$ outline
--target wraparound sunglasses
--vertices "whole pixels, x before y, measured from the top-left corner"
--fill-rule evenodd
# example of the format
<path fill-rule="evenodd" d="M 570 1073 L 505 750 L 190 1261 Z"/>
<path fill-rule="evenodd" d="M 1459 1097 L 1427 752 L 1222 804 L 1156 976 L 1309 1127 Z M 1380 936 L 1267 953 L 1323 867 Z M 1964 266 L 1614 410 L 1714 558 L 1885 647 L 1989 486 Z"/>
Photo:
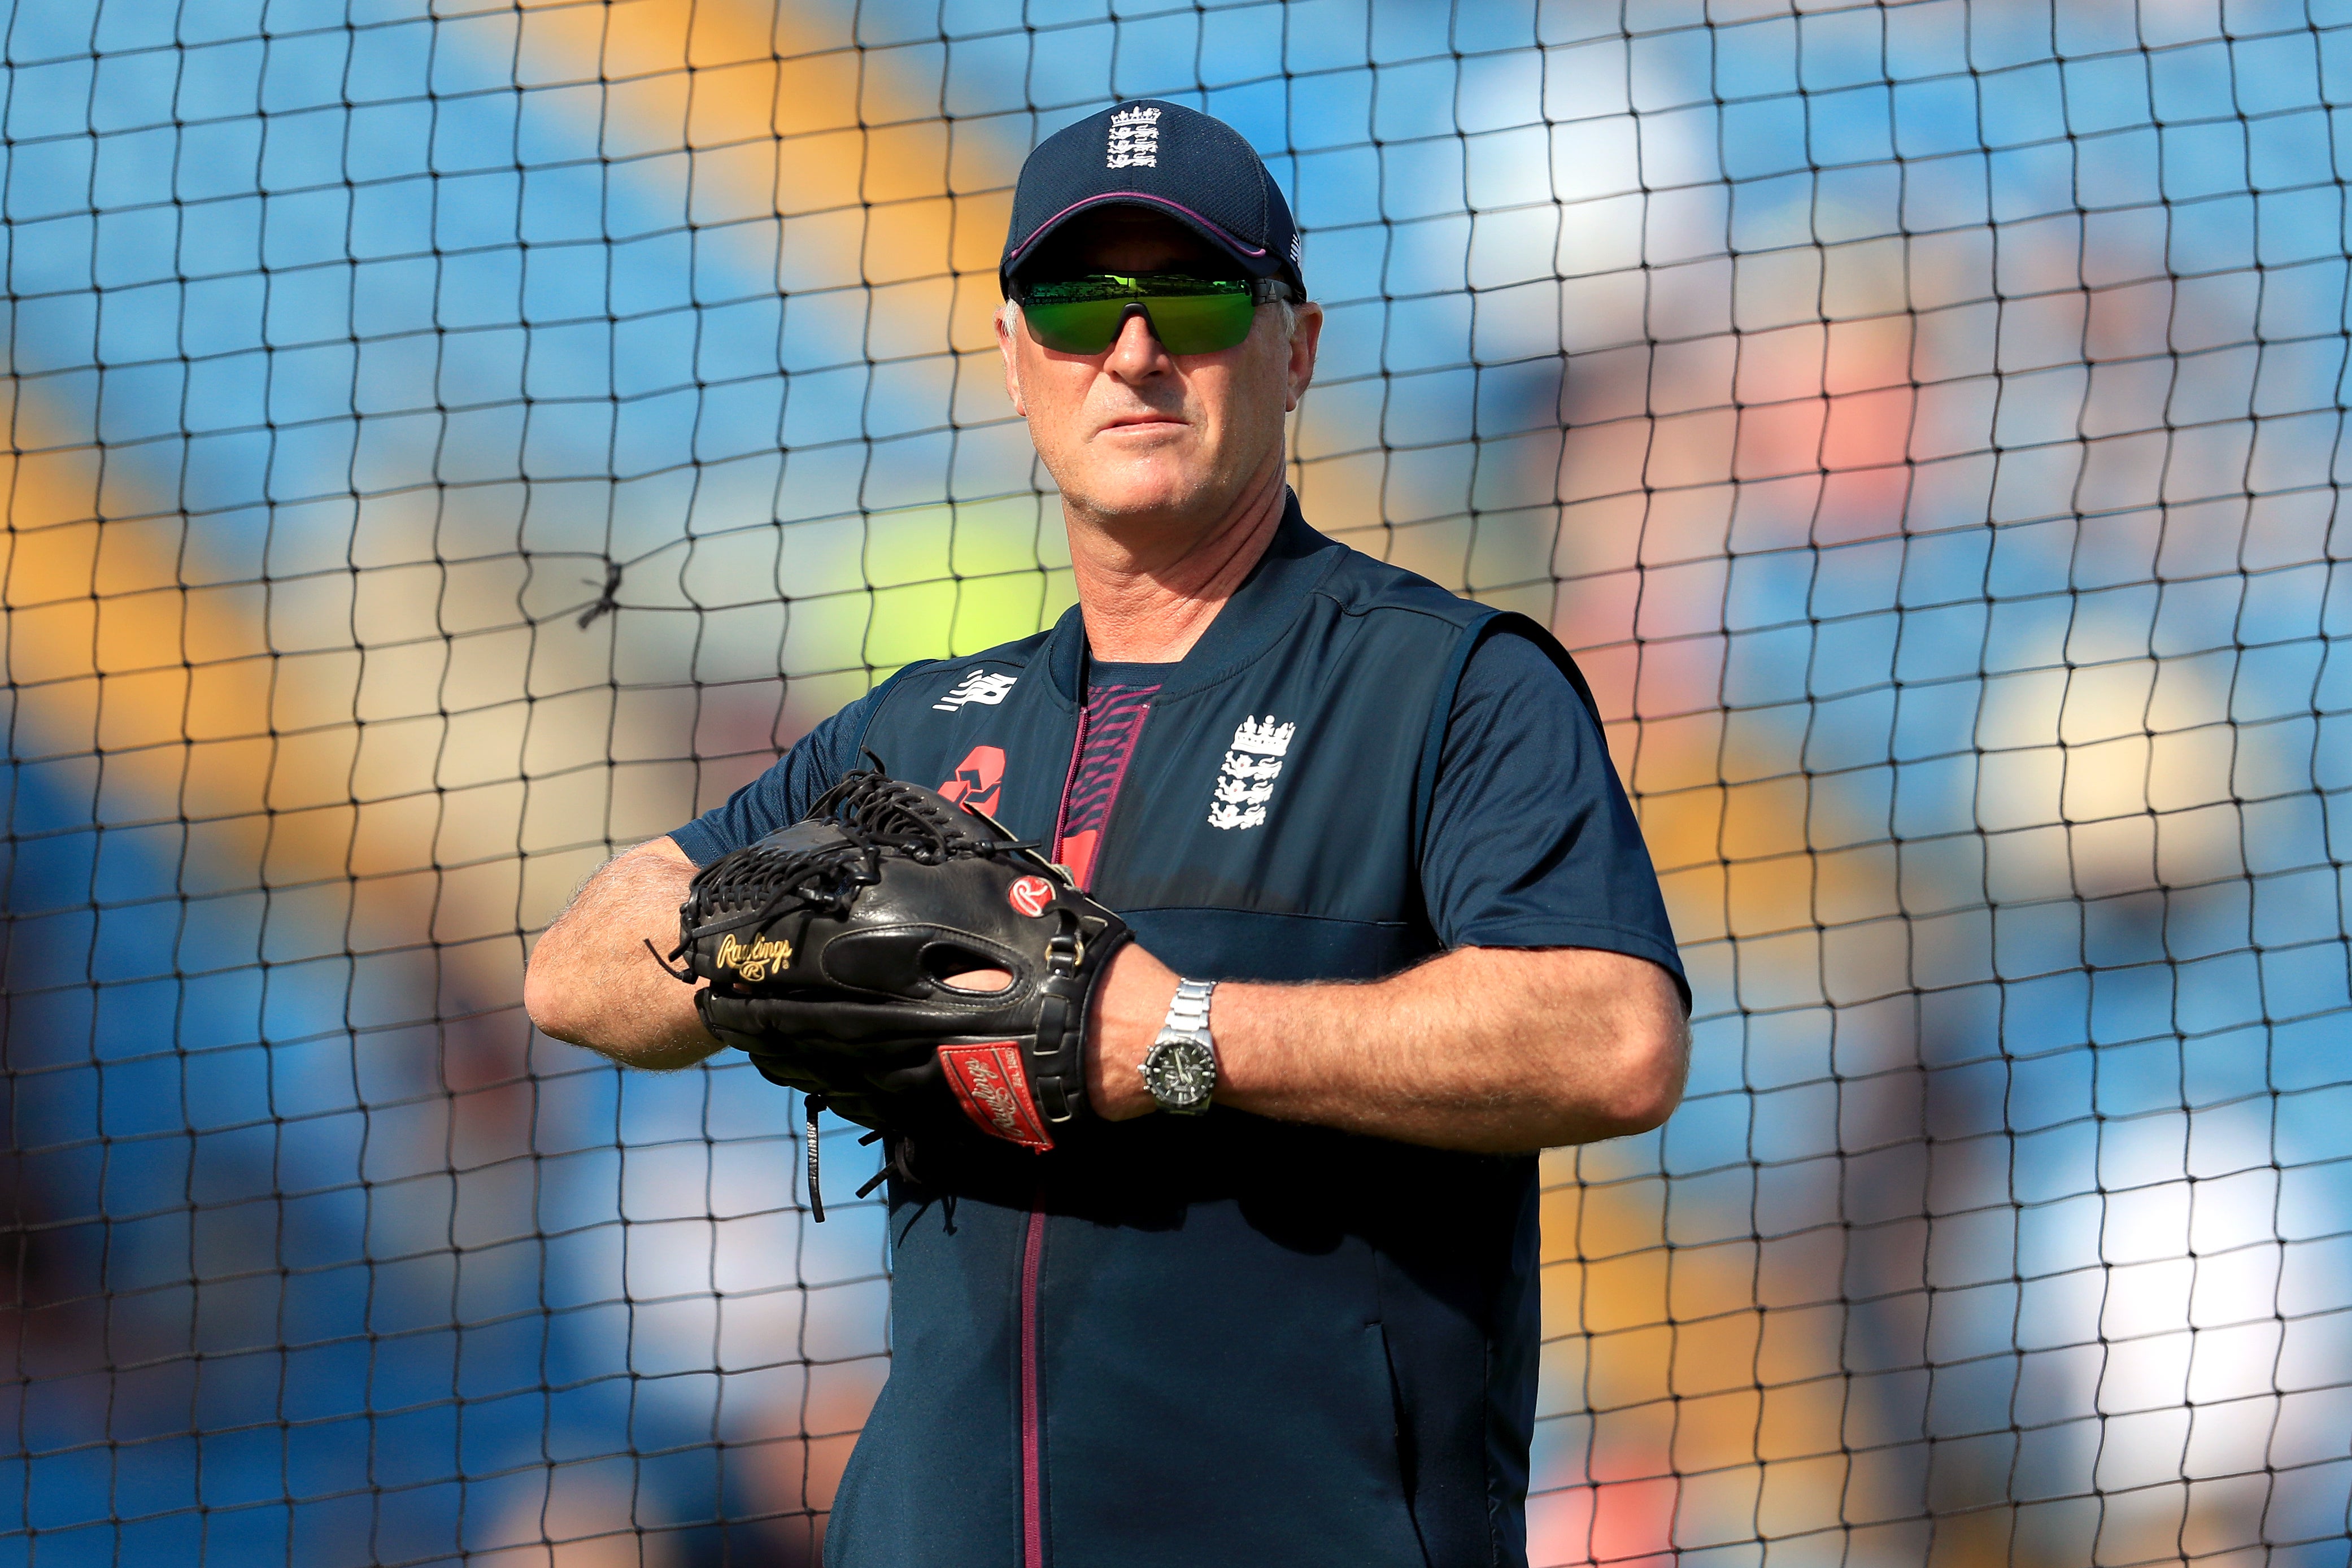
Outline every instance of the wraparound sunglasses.
<path fill-rule="evenodd" d="M 1210 279 L 1172 273 L 1097 274 L 1052 281 L 1015 282 L 1013 295 L 1034 340 L 1055 352 L 1080 354 L 1100 353 L 1116 340 L 1130 310 L 1143 314 L 1150 329 L 1171 354 L 1218 353 L 1236 346 L 1248 336 L 1257 305 L 1295 297 L 1288 284 L 1277 279 Z"/>

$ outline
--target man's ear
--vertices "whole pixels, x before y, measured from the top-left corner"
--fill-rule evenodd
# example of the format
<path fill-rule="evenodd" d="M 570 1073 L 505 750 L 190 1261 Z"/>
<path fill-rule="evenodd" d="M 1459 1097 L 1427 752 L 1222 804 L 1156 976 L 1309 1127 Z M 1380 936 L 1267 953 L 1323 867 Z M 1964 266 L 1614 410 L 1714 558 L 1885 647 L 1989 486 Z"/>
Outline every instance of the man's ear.
<path fill-rule="evenodd" d="M 1325 315 L 1320 304 L 1304 300 L 1294 307 L 1294 323 L 1289 343 L 1286 412 L 1296 411 L 1312 378 Z"/>
<path fill-rule="evenodd" d="M 1017 330 L 1013 324 L 1018 316 L 1018 308 L 1008 301 L 994 316 L 993 322 L 1003 367 L 1007 395 L 1016 414 L 1025 419 L 1027 413 L 1019 381 Z"/>

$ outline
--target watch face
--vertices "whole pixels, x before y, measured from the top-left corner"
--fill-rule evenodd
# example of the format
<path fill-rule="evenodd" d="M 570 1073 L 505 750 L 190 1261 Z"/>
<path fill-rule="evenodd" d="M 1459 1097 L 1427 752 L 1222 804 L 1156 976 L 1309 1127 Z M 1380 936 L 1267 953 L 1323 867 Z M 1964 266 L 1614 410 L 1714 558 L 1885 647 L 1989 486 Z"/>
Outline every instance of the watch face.
<path fill-rule="evenodd" d="M 1159 1041 L 1148 1055 L 1143 1069 L 1147 1086 L 1153 1097 L 1160 1105 L 1189 1107 L 1202 1103 L 1209 1098 L 1214 1084 L 1214 1058 L 1208 1045 L 1193 1038 Z"/>

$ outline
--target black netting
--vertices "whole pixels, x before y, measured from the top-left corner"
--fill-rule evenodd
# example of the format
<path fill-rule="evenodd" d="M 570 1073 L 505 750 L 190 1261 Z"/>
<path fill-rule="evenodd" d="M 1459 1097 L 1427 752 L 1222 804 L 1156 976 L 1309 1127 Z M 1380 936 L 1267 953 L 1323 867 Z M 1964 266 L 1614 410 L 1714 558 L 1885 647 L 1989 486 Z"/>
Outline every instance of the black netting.
<path fill-rule="evenodd" d="M 1547 1157 L 1546 1354 L 1530 1524 L 1537 1563 L 2342 1563 L 2352 1470 L 2352 1085 L 2345 903 L 2352 603 L 2336 489 L 2348 266 L 2336 107 L 2352 101 L 2352 5 L 2168 0 L 1909 5 L 1403 4 L 892 3 L 41 0 L 9 12 L 5 116 L 7 342 L 6 1351 L 0 1564 L 811 1563 L 834 1485 L 886 1366 L 884 1237 L 872 1202 L 811 1227 L 793 1184 L 796 1105 L 740 1062 L 638 1076 L 532 1035 L 517 1005 L 526 942 L 602 858 L 711 805 L 882 672 L 1032 630 L 1070 597 L 1055 505 L 1002 392 L 989 324 L 1011 179 L 1034 140 L 1122 95 L 1195 103 L 1242 129 L 1291 194 L 1329 327 L 1294 468 L 1309 519 L 1356 544 L 1555 626 L 1591 673 L 1664 879 L 1699 996 L 1691 1096 L 1664 1132 Z"/>

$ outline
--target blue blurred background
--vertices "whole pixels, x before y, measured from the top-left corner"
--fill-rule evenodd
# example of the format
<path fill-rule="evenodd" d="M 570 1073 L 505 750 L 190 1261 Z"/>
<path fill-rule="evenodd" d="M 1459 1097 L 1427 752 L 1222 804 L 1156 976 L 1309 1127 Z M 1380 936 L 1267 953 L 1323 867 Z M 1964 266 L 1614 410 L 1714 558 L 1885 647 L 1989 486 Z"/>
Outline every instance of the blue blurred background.
<path fill-rule="evenodd" d="M 1329 329 L 1294 440 L 1294 483 L 1327 532 L 1555 626 L 1593 677 L 1698 991 L 1691 1097 L 1662 1133 L 1546 1156 L 1546 1362 L 1531 1524 L 1537 1563 L 2341 1563 L 2352 1474 L 2352 1053 L 2347 1053 L 2347 529 L 2336 520 L 2348 253 L 2335 114 L 2352 99 L 2352 5 L 1342 4 L 340 4 L 55 0 L 9 12 L 5 138 L 8 404 L 5 1194 L 11 1215 L 0 1561 L 635 1565 L 811 1562 L 846 1448 L 887 1369 L 886 1253 L 872 1203 L 805 1225 L 788 1099 L 737 1064 L 633 1076 L 531 1033 L 517 1005 L 526 943 L 601 859 L 719 801 L 812 723 L 908 659 L 971 652 L 1051 620 L 1070 595 L 1052 489 L 1003 398 L 988 321 L 1011 181 L 1028 145 L 1119 96 L 1165 95 L 1234 122 L 1291 191 Z M 844 1137 L 828 1159 L 845 1193 L 871 1159 Z"/>

